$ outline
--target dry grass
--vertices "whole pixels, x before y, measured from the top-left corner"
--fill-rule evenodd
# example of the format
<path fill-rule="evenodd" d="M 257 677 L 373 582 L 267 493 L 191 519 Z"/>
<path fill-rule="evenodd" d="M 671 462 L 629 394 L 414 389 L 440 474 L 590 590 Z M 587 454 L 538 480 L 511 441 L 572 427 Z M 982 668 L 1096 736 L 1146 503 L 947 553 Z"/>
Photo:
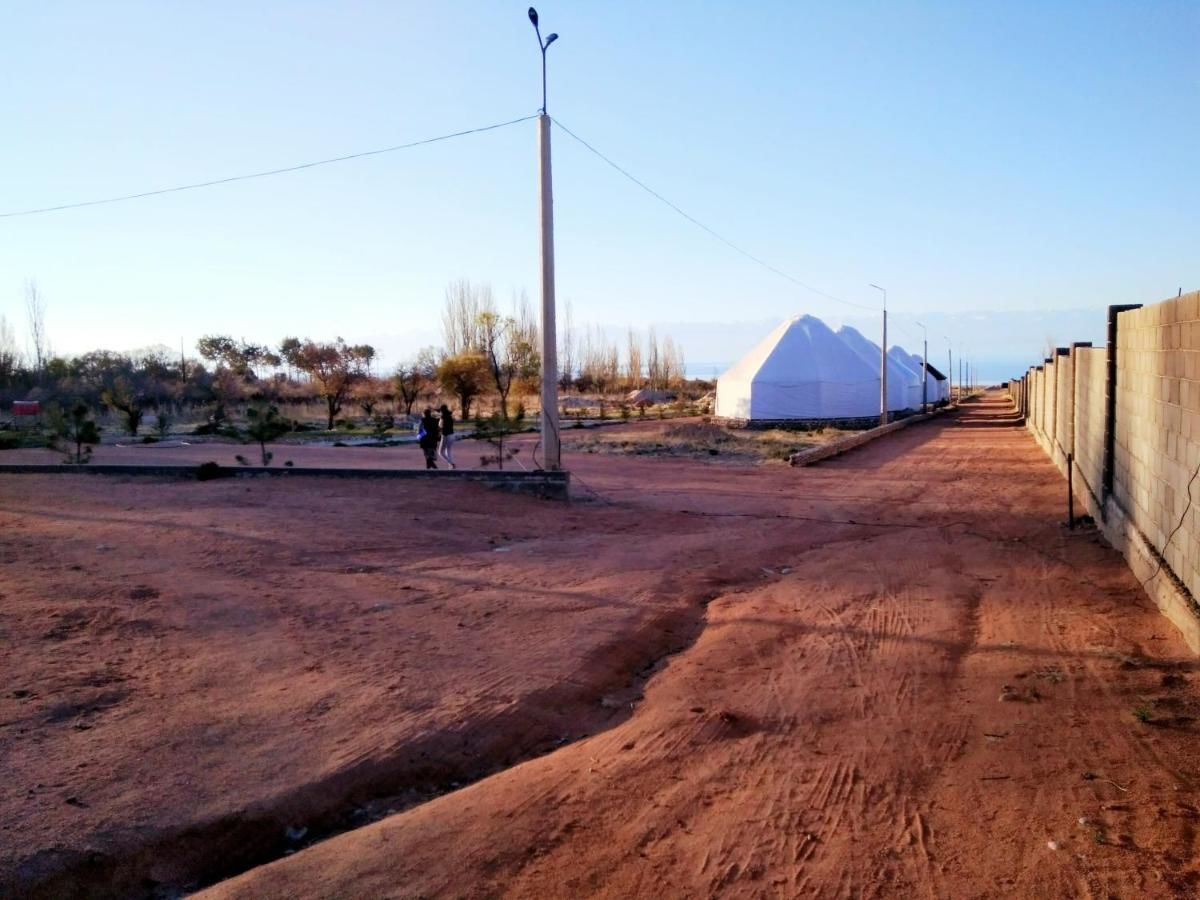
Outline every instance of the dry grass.
<path fill-rule="evenodd" d="M 834 428 L 808 432 L 778 429 L 756 430 L 729 429 L 716 424 L 704 422 L 688 422 L 675 424 L 666 424 L 661 428 L 634 431 L 626 428 L 600 429 L 582 434 L 564 434 L 564 440 L 569 448 L 578 452 L 702 459 L 715 462 L 736 463 L 785 462 L 793 453 L 827 443 L 848 433 Z"/>

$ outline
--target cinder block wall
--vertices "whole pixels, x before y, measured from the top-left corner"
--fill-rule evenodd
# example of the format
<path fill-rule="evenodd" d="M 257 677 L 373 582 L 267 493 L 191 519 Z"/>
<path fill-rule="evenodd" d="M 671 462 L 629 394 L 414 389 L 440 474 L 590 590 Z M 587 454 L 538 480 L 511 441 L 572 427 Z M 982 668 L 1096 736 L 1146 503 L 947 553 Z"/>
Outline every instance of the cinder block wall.
<path fill-rule="evenodd" d="M 1073 388 L 1074 368 L 1074 354 L 1066 355 L 1059 355 L 1056 359 L 1055 411 L 1054 415 L 1055 427 L 1054 437 L 1055 451 L 1052 457 L 1062 472 L 1066 475 L 1067 456 L 1074 453 L 1074 392 Z"/>
<path fill-rule="evenodd" d="M 1051 458 L 1055 460 L 1056 450 L 1054 443 L 1054 439 L 1056 432 L 1056 401 L 1057 371 L 1058 367 L 1055 362 L 1045 364 L 1043 374 L 1043 400 L 1044 406 L 1042 418 L 1042 446 Z"/>
<path fill-rule="evenodd" d="M 1041 425 L 1042 372 L 1035 368 L 1030 370 L 1029 413 L 1027 421 L 1027 427 L 1036 437 L 1040 435 Z"/>
<path fill-rule="evenodd" d="M 1136 526 L 1195 597 L 1200 595 L 1200 485 L 1192 484 L 1193 502 L 1185 518 L 1189 481 L 1200 466 L 1200 291 L 1185 296 L 1118 315 L 1116 439 L 1113 495 Z M 1178 525 L 1178 531 L 1167 546 L 1167 539 Z"/>
<path fill-rule="evenodd" d="M 1110 348 L 1073 348 L 1070 356 L 1056 356 L 1054 362 L 1027 371 L 1028 393 L 1027 428 L 1060 469 L 1068 449 L 1073 453 L 1076 494 L 1163 612 L 1179 628 L 1195 652 L 1200 652 L 1200 461 L 1200 291 L 1160 303 L 1117 313 L 1117 329 L 1111 494 L 1104 485 Z"/>
<path fill-rule="evenodd" d="M 1083 482 L 1081 486 L 1089 492 L 1094 503 L 1099 503 L 1102 497 L 1104 442 L 1105 396 L 1105 384 L 1107 365 L 1107 352 L 1105 348 L 1076 348 L 1074 352 L 1074 418 L 1073 441 L 1076 470 Z"/>

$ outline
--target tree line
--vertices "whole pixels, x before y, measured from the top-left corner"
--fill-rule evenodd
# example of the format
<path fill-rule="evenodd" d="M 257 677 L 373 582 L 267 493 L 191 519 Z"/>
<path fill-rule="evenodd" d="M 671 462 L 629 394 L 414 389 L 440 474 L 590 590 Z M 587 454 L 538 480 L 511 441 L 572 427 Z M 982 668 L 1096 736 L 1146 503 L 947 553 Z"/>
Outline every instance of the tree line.
<path fill-rule="evenodd" d="M 541 374 L 540 327 L 525 292 L 513 295 L 507 312 L 502 312 L 490 286 L 457 279 L 446 287 L 442 313 L 442 347 L 427 347 L 389 372 L 378 372 L 378 354 L 372 345 L 287 336 L 274 345 L 253 343 L 224 334 L 207 334 L 196 342 L 194 357 L 157 350 L 128 355 L 101 349 L 70 357 L 53 354 L 45 327 L 45 301 L 34 283 L 27 286 L 28 352 L 22 352 L 11 324 L 0 315 L 0 400 L 37 399 L 64 404 L 78 402 L 117 413 L 130 433 L 136 434 L 146 413 L 152 410 L 161 421 L 202 410 L 208 428 L 218 431 L 238 407 L 250 403 L 321 404 L 327 429 L 333 429 L 348 406 L 356 407 L 369 420 L 382 420 L 386 407 L 410 417 L 419 401 L 453 400 L 462 419 L 468 419 L 481 400 L 489 400 L 500 419 L 523 418 L 523 397 L 537 394 Z M 644 338 L 629 328 L 622 345 L 591 325 L 577 330 L 569 302 L 558 346 L 560 389 L 597 394 L 646 387 L 662 391 L 678 387 L 685 381 L 683 352 L 668 335 L 660 339 L 652 328 Z"/>

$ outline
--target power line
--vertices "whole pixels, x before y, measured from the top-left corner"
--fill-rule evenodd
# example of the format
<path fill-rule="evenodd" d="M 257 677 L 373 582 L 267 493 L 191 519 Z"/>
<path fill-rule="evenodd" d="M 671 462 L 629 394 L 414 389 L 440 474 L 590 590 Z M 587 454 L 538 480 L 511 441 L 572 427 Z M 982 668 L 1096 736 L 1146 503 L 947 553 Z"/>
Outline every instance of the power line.
<path fill-rule="evenodd" d="M 810 292 L 830 300 L 850 306 L 878 313 L 878 308 L 845 300 L 820 290 L 792 276 L 752 254 L 686 212 L 674 203 L 623 168 L 586 141 L 574 133 L 557 119 L 552 119 L 554 125 L 629 180 L 681 216 L 730 248 L 765 269 Z"/>
<path fill-rule="evenodd" d="M 296 165 L 218 179 L 181 185 L 114 197 L 11 212 L 0 213 L 0 218 L 6 218 L 39 214 L 126 201 L 289 173 L 331 164 L 390 153 L 470 135 L 491 131 L 537 118 L 536 114 L 499 123 L 461 131 L 393 146 L 308 162 Z"/>

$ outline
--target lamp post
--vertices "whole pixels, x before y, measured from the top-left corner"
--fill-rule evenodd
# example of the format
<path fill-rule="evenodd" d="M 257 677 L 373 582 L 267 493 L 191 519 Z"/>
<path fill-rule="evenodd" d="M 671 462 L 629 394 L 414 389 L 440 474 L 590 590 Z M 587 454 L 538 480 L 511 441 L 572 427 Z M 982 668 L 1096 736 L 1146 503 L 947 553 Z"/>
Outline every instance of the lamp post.
<path fill-rule="evenodd" d="M 561 447 L 558 418 L 558 388 L 555 299 L 552 178 L 551 155 L 551 121 L 547 113 L 546 70 L 546 50 L 559 36 L 553 32 L 543 42 L 538 25 L 538 13 L 530 6 L 528 15 L 536 34 L 542 62 L 543 103 L 538 121 L 540 203 L 542 372 L 541 397 L 541 437 L 544 468 L 552 471 L 561 469 Z"/>
<path fill-rule="evenodd" d="M 953 353 L 951 340 L 948 336 L 944 336 L 948 346 L 948 366 L 946 375 L 949 382 L 949 390 L 947 399 L 948 403 L 953 403 L 954 399 L 953 382 Z"/>
<path fill-rule="evenodd" d="M 925 326 L 918 321 L 914 320 L 915 324 L 922 328 L 923 334 L 922 376 L 922 413 L 927 412 L 928 399 L 927 394 L 928 370 L 928 345 L 927 330 Z"/>
<path fill-rule="evenodd" d="M 880 426 L 886 425 L 888 421 L 887 374 L 887 310 L 886 306 L 887 290 L 873 283 L 869 287 L 879 290 L 883 293 L 882 328 L 881 355 L 881 405 Z"/>

